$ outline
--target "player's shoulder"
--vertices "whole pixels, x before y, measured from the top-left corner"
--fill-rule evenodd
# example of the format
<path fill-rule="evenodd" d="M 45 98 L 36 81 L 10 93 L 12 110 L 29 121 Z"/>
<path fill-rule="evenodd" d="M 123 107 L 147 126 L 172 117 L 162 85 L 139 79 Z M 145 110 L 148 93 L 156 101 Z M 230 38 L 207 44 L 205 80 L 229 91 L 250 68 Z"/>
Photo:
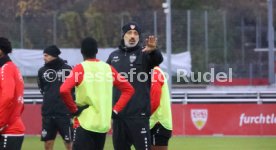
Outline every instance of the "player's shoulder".
<path fill-rule="evenodd" d="M 118 49 L 115 49 L 114 51 L 110 53 L 110 57 L 112 55 L 115 55 L 121 53 L 122 50 Z"/>
<path fill-rule="evenodd" d="M 1 74 L 11 73 L 15 73 L 19 71 L 19 70 L 15 64 L 11 61 L 10 61 L 6 63 L 1 67 Z"/>
<path fill-rule="evenodd" d="M 107 67 L 111 67 L 109 66 L 111 65 L 106 62 L 99 60 L 98 63 L 100 63 L 102 66 Z"/>
<path fill-rule="evenodd" d="M 2 69 L 3 70 L 9 70 L 17 67 L 16 66 L 12 61 L 10 61 L 6 63 L 1 67 Z"/>
<path fill-rule="evenodd" d="M 45 68 L 47 67 L 43 66 L 39 68 L 38 72 L 43 72 L 43 71 L 47 69 Z"/>
<path fill-rule="evenodd" d="M 68 64 L 66 63 L 63 65 L 63 69 L 72 69 L 72 67 Z"/>

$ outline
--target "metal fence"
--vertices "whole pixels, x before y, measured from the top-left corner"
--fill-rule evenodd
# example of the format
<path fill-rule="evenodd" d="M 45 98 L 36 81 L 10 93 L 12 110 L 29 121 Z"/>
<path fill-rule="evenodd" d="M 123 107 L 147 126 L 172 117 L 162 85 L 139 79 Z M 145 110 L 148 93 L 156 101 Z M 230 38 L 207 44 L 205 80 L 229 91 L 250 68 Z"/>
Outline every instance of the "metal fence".
<path fill-rule="evenodd" d="M 275 91 L 261 90 L 243 90 L 237 91 L 239 90 L 233 91 L 217 91 L 211 90 L 207 91 L 205 90 L 185 91 L 184 93 L 183 89 L 173 89 L 171 93 L 171 98 L 172 96 L 171 102 L 178 103 L 188 104 L 197 103 L 256 103 L 260 104 L 265 103 L 275 103 L 276 101 L 276 95 Z M 33 104 L 42 103 L 42 96 L 39 90 L 33 90 L 27 89 L 24 93 L 24 99 L 25 103 L 31 103 Z"/>
<path fill-rule="evenodd" d="M 189 50 L 192 55 L 192 66 L 194 72 L 208 71 L 210 65 L 217 67 L 226 69 L 230 66 L 236 66 L 236 68 L 240 65 L 248 66 L 250 67 L 242 67 L 243 69 L 234 69 L 236 75 L 243 77 L 254 77 L 256 76 L 267 77 L 267 68 L 268 52 L 255 52 L 254 48 L 267 47 L 267 21 L 266 14 L 259 13 L 253 14 L 248 13 L 244 14 L 240 14 L 240 12 L 229 12 L 218 10 L 199 11 L 191 10 L 172 10 L 172 52 L 177 53 Z M 80 47 L 80 40 L 87 36 L 94 36 L 98 41 L 100 47 L 117 47 L 121 39 L 121 26 L 128 21 L 133 20 L 137 22 L 142 26 L 143 32 L 143 38 L 151 34 L 158 36 L 159 47 L 164 53 L 166 47 L 165 43 L 166 39 L 165 14 L 162 10 L 145 11 L 133 14 L 128 12 L 124 12 L 117 14 L 108 14 L 99 12 L 95 13 L 83 13 L 72 11 L 55 12 L 45 15 L 38 16 L 33 14 L 24 15 L 13 18 L 7 17 L 1 19 L 0 26 L 1 35 L 11 39 L 15 48 L 42 49 L 48 45 L 52 44 L 56 44 L 60 47 L 67 48 Z"/>

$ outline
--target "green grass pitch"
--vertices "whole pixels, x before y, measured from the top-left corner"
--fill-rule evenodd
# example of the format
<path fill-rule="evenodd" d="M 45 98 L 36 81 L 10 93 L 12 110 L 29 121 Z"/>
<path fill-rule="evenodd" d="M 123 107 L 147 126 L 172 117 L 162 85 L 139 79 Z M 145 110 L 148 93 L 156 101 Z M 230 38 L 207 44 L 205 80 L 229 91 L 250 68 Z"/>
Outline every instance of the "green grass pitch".
<path fill-rule="evenodd" d="M 170 141 L 169 146 L 169 150 L 276 150 L 276 137 L 218 137 L 206 136 L 202 137 L 194 136 L 188 137 L 178 136 L 174 136 Z M 24 140 L 22 150 L 43 150 L 43 145 L 44 143 L 40 141 L 40 137 L 38 136 L 26 136 Z M 55 143 L 54 150 L 63 150 L 65 149 L 62 141 L 60 137 L 58 136 Z M 107 136 L 107 139 L 105 145 L 105 150 L 113 150 L 111 136 Z"/>

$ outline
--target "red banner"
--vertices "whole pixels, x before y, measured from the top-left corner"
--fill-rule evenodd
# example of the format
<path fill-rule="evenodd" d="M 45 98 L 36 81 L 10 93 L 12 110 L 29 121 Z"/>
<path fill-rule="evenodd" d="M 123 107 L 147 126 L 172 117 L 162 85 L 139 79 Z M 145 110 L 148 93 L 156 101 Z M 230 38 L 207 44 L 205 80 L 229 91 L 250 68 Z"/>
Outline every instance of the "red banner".
<path fill-rule="evenodd" d="M 276 136 L 276 104 L 185 104 L 172 104 L 173 126 L 173 131 L 174 135 L 272 135 Z M 40 134 L 41 130 L 41 119 L 40 104 L 27 104 L 23 113 L 23 120 L 26 127 L 26 134 Z"/>
<path fill-rule="evenodd" d="M 24 110 L 22 115 L 22 119 L 26 128 L 26 134 L 37 135 L 41 133 L 42 124 L 41 109 L 41 104 L 25 104 L 24 106 Z"/>
<path fill-rule="evenodd" d="M 173 121 L 174 129 L 173 133 L 177 135 L 276 135 L 276 104 L 190 104 L 184 105 L 174 104 L 172 105 L 173 117 Z"/>

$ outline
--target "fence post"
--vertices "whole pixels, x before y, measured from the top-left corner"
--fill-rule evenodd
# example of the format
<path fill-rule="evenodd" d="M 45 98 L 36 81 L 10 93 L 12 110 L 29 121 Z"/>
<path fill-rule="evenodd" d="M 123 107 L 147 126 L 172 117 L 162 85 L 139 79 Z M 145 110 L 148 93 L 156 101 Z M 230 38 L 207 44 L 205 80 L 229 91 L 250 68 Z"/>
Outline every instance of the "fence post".
<path fill-rule="evenodd" d="M 268 70 L 269 76 L 269 84 L 271 85 L 275 83 L 275 78 L 274 65 L 275 59 L 274 54 L 274 35 L 273 18 L 273 0 L 267 0 L 268 14 L 268 33 L 267 31 L 268 37 L 268 45 L 269 49 L 268 56 L 269 72 Z"/>
<path fill-rule="evenodd" d="M 20 15 L 20 48 L 22 48 L 23 50 L 24 46 L 24 20 L 23 15 L 24 14 Z"/>
<path fill-rule="evenodd" d="M 184 95 L 183 104 L 188 104 L 188 92 L 185 92 Z"/>
<path fill-rule="evenodd" d="M 261 46 L 261 31 L 260 33 L 261 29 L 261 15 L 258 15 L 256 21 L 257 19 L 256 28 L 256 48 L 260 48 Z M 258 55 L 258 64 L 261 64 L 262 52 L 259 52 Z"/>
<path fill-rule="evenodd" d="M 189 10 L 187 10 L 187 51 L 190 51 L 191 45 L 191 37 L 190 39 L 191 35 L 191 11 Z"/>
<path fill-rule="evenodd" d="M 245 38 L 244 27 L 244 19 L 242 16 L 241 21 L 241 41 L 242 55 L 241 53 L 242 57 L 242 64 L 244 64 L 245 60 L 245 49 L 244 44 L 245 40 L 244 36 Z"/>
<path fill-rule="evenodd" d="M 224 64 L 227 64 L 227 44 L 228 46 L 227 41 L 227 26 L 226 15 L 226 11 L 224 11 L 223 16 L 223 24 L 224 38 Z"/>
<path fill-rule="evenodd" d="M 209 45 L 208 41 L 209 43 L 208 36 L 208 13 L 206 10 L 204 13 L 204 18 L 205 32 L 205 61 L 206 69 L 208 69 L 208 63 L 209 59 L 208 61 L 209 57 L 208 59 L 209 55 L 209 47 L 208 43 Z"/>
<path fill-rule="evenodd" d="M 257 104 L 262 104 L 262 100 L 260 96 L 260 91 L 257 91 Z"/>
<path fill-rule="evenodd" d="M 57 42 L 57 13 L 58 12 L 54 11 L 53 16 L 53 44 L 55 44 L 56 46 Z"/>
<path fill-rule="evenodd" d="M 153 15 L 154 19 L 153 17 L 154 21 L 153 19 L 154 23 L 154 36 L 157 37 L 158 36 L 157 29 L 157 11 L 154 11 Z"/>
<path fill-rule="evenodd" d="M 250 85 L 254 84 L 253 83 L 252 81 L 253 79 L 253 64 L 251 62 L 249 65 L 249 73 Z"/>

